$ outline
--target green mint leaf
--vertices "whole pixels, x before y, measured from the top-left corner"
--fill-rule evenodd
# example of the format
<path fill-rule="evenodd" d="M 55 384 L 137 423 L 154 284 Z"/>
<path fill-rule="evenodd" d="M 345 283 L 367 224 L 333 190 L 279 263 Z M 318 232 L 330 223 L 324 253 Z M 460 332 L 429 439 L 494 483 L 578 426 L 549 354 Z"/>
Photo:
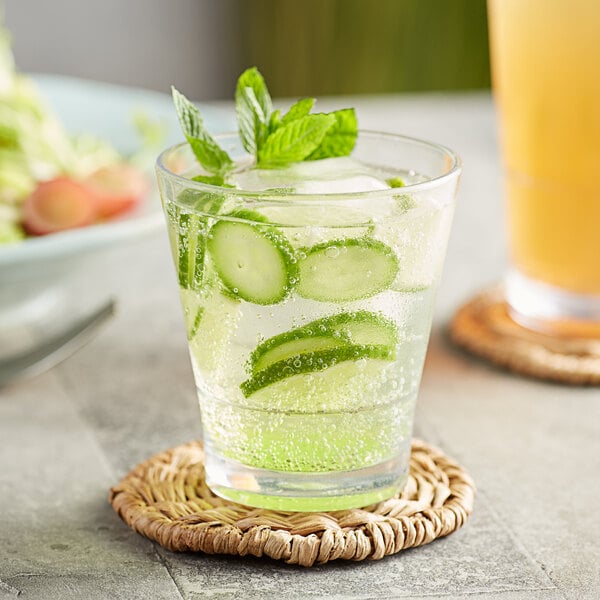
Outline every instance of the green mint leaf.
<path fill-rule="evenodd" d="M 258 167 L 273 168 L 284 166 L 288 163 L 302 161 L 314 151 L 321 143 L 328 130 L 336 123 L 336 119 L 333 115 L 319 114 L 314 114 L 297 119 L 284 126 L 280 127 L 266 139 L 264 145 L 258 154 Z"/>
<path fill-rule="evenodd" d="M 303 117 L 309 114 L 316 100 L 312 98 L 306 98 L 300 100 L 291 106 L 288 112 L 285 116 L 281 117 L 281 111 L 278 109 L 273 112 L 269 121 L 268 128 L 269 135 L 273 133 L 281 126 L 286 125 L 293 121 Z"/>
<path fill-rule="evenodd" d="M 243 146 L 248 153 L 256 155 L 257 151 L 268 134 L 268 127 L 267 118 L 258 102 L 254 92 L 249 86 L 236 91 L 236 109 L 238 117 L 238 123 L 239 131 Z"/>
<path fill-rule="evenodd" d="M 305 159 L 310 160 L 315 160 L 333 157 L 348 156 L 352 151 L 355 144 L 358 130 L 356 117 L 354 109 L 342 109 L 328 114 L 336 119 L 333 125 L 327 132 L 319 146 Z"/>
<path fill-rule="evenodd" d="M 269 125 L 272 112 L 272 101 L 263 77 L 255 67 L 247 69 L 239 78 L 236 87 L 235 96 L 236 110 L 238 118 L 239 130 L 243 146 L 248 153 L 257 154 L 269 132 Z"/>
<path fill-rule="evenodd" d="M 197 107 L 190 102 L 186 97 L 173 86 L 172 87 L 172 97 L 181 128 L 185 136 L 197 137 L 199 135 L 202 124 L 202 120 Z"/>
<path fill-rule="evenodd" d="M 295 120 L 303 117 L 309 114 L 313 107 L 316 100 L 313 98 L 305 98 L 298 101 L 290 107 L 289 111 L 285 114 L 281 120 L 281 124 L 285 125 Z"/>
<path fill-rule="evenodd" d="M 281 124 L 281 111 L 278 109 L 271 114 L 268 127 L 269 134 L 273 133 Z"/>
<path fill-rule="evenodd" d="M 214 139 L 205 128 L 197 107 L 172 86 L 172 94 L 175 107 L 182 130 L 198 161 L 204 169 L 211 173 L 221 174 L 227 171 L 234 164 L 226 152 L 222 150 Z"/>
<path fill-rule="evenodd" d="M 399 177 L 393 177 L 388 179 L 387 178 L 386 183 L 392 188 L 396 188 L 403 187 L 406 185 L 403 179 Z"/>
<path fill-rule="evenodd" d="M 263 112 L 268 119 L 272 112 L 272 101 L 264 79 L 256 67 L 253 67 L 246 70 L 239 78 L 237 84 L 238 88 L 250 87 L 253 91 L 256 98 Z"/>
<path fill-rule="evenodd" d="M 212 185 L 223 185 L 224 179 L 222 175 L 198 175 L 191 178 L 194 182 L 195 181 Z"/>
<path fill-rule="evenodd" d="M 225 183 L 223 175 L 219 174 L 220 175 L 209 175 L 211 176 L 203 175 L 198 175 L 191 178 L 194 181 L 198 182 L 222 187 L 232 188 L 235 186 Z"/>

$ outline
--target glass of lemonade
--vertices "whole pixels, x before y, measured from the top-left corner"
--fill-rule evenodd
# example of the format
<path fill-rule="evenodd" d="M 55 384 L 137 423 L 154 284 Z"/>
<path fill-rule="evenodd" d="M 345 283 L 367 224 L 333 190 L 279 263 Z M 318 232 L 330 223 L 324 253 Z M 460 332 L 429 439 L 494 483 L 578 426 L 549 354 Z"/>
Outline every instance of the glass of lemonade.
<path fill-rule="evenodd" d="M 508 210 L 510 246 L 513 269 L 507 279 L 507 298 L 514 317 L 525 325 L 553 333 L 600 334 L 600 3 L 593 0 L 488 0 L 494 92 L 500 115 Z"/>
<path fill-rule="evenodd" d="M 202 418 L 208 486 L 218 495 L 248 505 L 282 510 L 303 511 L 335 510 L 368 505 L 395 495 L 407 479 L 414 409 L 431 325 L 434 296 L 442 267 L 452 217 L 460 169 L 458 157 L 445 147 L 395 135 L 360 131 L 352 156 L 291 164 L 283 169 L 251 169 L 237 134 L 216 137 L 237 165 L 225 186 L 192 181 L 199 168 L 187 143 L 168 149 L 158 158 L 157 171 L 177 273 Z"/>

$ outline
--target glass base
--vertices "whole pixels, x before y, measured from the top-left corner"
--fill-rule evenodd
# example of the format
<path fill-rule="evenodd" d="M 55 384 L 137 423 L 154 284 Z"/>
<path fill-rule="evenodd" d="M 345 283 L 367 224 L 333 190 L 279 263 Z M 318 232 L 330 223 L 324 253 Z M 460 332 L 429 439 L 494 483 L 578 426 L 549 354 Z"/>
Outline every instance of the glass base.
<path fill-rule="evenodd" d="M 506 298 L 509 305 L 511 315 L 516 322 L 528 328 L 555 335 L 586 337 L 600 337 L 600 295 L 582 294 L 573 293 L 551 285 L 528 278 L 516 270 L 511 270 L 506 279 Z"/>
<path fill-rule="evenodd" d="M 276 510 L 309 512 L 318 511 L 329 511 L 363 507 L 392 497 L 406 484 L 409 458 L 405 453 L 381 463 L 360 470 L 316 473 L 312 472 L 285 472 L 250 467 L 216 455 L 209 448 L 205 447 L 206 481 L 213 492 L 219 496 L 238 503 L 256 507 Z"/>

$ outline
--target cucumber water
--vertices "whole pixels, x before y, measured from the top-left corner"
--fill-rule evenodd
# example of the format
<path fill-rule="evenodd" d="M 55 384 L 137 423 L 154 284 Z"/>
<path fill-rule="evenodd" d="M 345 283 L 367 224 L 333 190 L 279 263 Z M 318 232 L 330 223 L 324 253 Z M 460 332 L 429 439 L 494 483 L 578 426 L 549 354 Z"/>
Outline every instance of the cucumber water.
<path fill-rule="evenodd" d="M 447 232 L 438 231 L 451 209 L 433 200 L 414 199 L 384 183 L 395 174 L 376 170 L 349 159 L 331 159 L 261 172 L 241 167 L 228 178 L 228 185 L 271 189 L 272 198 L 262 201 L 229 195 L 227 202 L 194 210 L 182 199 L 173 203 L 171 229 L 176 229 L 174 244 L 191 357 L 201 405 L 205 443 L 211 455 L 239 468 L 241 479 L 216 485 L 227 496 L 241 502 L 256 502 L 252 495 L 265 484 L 256 484 L 258 473 L 274 473 L 322 475 L 375 468 L 409 452 L 414 405 L 426 349 L 434 296 L 432 273 L 438 273 L 442 259 L 421 238 L 435 231 L 443 246 Z M 357 203 L 343 207 L 314 203 L 313 190 L 332 184 L 325 176 L 328 169 L 342 181 L 334 181 L 336 190 L 343 190 L 346 178 L 375 190 L 390 190 L 374 203 Z M 310 502 L 279 500 L 271 507 L 311 509 Z M 287 202 L 289 191 L 308 195 L 305 202 Z M 410 173 L 398 173 L 406 183 L 411 181 Z M 381 497 L 366 494 L 365 504 Z M 249 495 L 234 495 L 241 485 Z M 332 500 L 328 508 L 344 507 Z"/>

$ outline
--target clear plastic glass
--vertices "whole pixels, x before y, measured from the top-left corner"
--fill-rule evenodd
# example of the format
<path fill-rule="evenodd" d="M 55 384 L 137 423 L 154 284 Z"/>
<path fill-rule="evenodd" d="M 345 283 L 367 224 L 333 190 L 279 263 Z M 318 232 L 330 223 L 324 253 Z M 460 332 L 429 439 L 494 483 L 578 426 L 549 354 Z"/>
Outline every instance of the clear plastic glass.
<path fill-rule="evenodd" d="M 442 268 L 460 172 L 459 159 L 447 148 L 400 136 L 361 131 L 352 157 L 371 166 L 403 173 L 410 184 L 399 188 L 357 193 L 306 195 L 284 189 L 256 192 L 209 185 L 189 180 L 198 167 L 187 145 L 174 146 L 158 157 L 157 172 L 179 283 L 203 426 L 207 483 L 217 495 L 249 505 L 282 510 L 319 511 L 364 506 L 393 496 L 406 482 L 414 409 L 430 330 L 435 290 Z M 235 160 L 245 160 L 237 134 L 221 136 L 219 142 Z"/>
<path fill-rule="evenodd" d="M 508 210 L 509 240 L 512 268 L 507 280 L 507 297 L 513 316 L 526 326 L 555 334 L 600 336 L 600 112 L 600 34 L 600 3 L 587 0 L 488 0 L 488 6 L 494 94 L 499 112 Z"/>

